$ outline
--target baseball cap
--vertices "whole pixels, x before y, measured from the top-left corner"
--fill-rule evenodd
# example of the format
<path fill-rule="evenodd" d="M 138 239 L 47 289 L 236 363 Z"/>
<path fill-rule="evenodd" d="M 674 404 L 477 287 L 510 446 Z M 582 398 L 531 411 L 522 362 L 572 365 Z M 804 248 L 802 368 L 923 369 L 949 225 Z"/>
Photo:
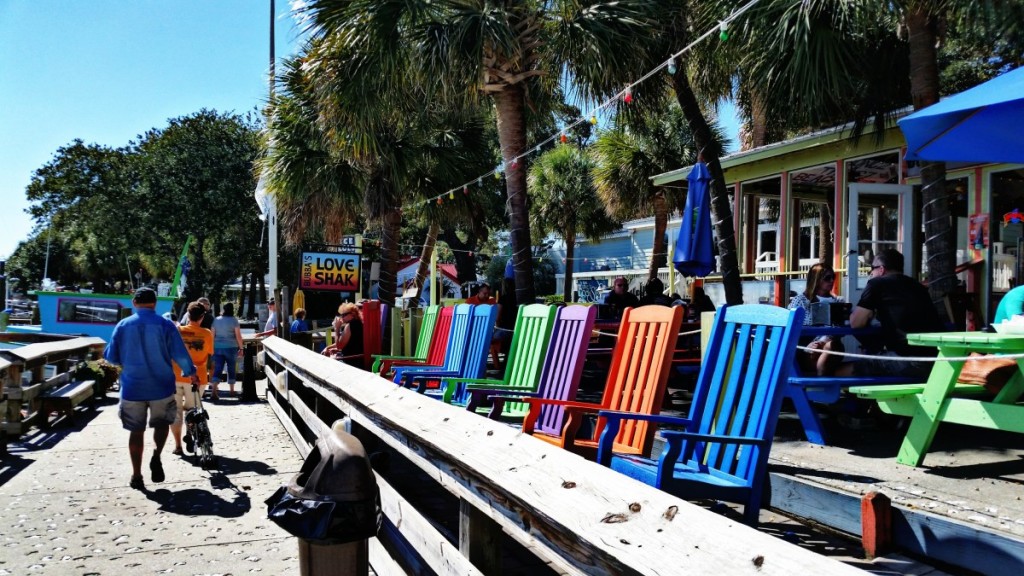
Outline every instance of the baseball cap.
<path fill-rule="evenodd" d="M 133 302 L 140 304 L 155 304 L 157 300 L 156 292 L 152 288 L 142 287 L 135 291 L 133 298 Z"/>

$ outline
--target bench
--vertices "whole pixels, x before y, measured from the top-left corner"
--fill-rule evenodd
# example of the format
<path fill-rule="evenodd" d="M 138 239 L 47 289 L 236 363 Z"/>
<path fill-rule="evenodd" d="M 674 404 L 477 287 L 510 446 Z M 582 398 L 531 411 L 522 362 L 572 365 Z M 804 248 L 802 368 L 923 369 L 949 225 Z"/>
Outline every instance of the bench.
<path fill-rule="evenodd" d="M 882 411 L 889 414 L 904 416 L 913 416 L 917 401 L 915 397 L 926 389 L 926 383 L 919 384 L 900 384 L 850 387 L 849 392 L 861 398 L 877 401 Z M 956 397 L 967 398 L 990 396 L 992 394 L 982 386 L 976 384 L 962 383 L 956 383 L 952 395 Z"/>
<path fill-rule="evenodd" d="M 918 383 L 920 378 L 859 376 L 838 377 L 834 376 L 798 376 L 798 369 L 794 364 L 786 385 L 785 397 L 790 398 L 799 417 L 808 441 L 814 444 L 823 445 L 827 444 L 824 430 L 820 420 L 811 403 L 833 404 L 838 402 L 844 389 L 857 389 L 868 390 L 888 386 L 919 386 L 923 389 L 924 383 Z"/>
<path fill-rule="evenodd" d="M 87 380 L 77 382 L 70 382 L 47 391 L 37 398 L 40 427 L 45 429 L 50 426 L 49 415 L 53 412 L 66 416 L 69 423 L 73 423 L 74 408 L 86 400 L 90 400 L 90 407 L 95 408 L 94 399 L 95 380 Z"/>

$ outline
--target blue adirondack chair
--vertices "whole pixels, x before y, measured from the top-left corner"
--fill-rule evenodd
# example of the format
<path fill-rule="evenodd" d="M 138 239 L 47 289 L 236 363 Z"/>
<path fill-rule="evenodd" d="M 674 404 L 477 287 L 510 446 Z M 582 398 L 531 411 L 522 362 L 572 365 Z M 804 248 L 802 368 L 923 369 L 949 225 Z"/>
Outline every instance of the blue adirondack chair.
<path fill-rule="evenodd" d="M 436 365 L 427 363 L 404 364 L 393 368 L 392 381 L 401 384 L 405 375 L 421 371 L 443 371 L 454 370 L 462 365 L 467 343 L 474 305 L 460 304 L 455 306 L 449 327 L 443 359 L 441 363 Z"/>
<path fill-rule="evenodd" d="M 717 315 L 697 384 L 688 419 L 659 415 L 643 416 L 624 412 L 602 411 L 606 424 L 599 442 L 598 461 L 622 473 L 663 490 L 688 499 L 717 499 L 744 504 L 744 522 L 756 527 L 761 504 L 763 486 L 767 473 L 767 461 L 787 380 L 803 318 L 803 309 L 791 310 L 765 305 L 741 305 L 722 308 Z M 613 453 L 613 442 L 623 419 L 643 420 L 661 425 L 678 426 L 683 430 L 661 431 L 666 443 L 659 458 Z"/>
<path fill-rule="evenodd" d="M 494 419 L 501 417 L 522 419 L 526 416 L 530 406 L 517 399 L 526 396 L 565 401 L 575 400 L 587 350 L 590 341 L 597 310 L 597 306 L 570 305 L 558 309 L 537 387 L 524 387 L 478 388 L 471 386 L 467 389 L 471 396 L 467 409 L 473 411 L 483 408 L 488 402 L 492 405 L 487 417 Z M 543 405 L 535 429 L 546 434 L 557 435 L 564 425 L 565 411 L 561 405 Z"/>
<path fill-rule="evenodd" d="M 469 379 L 480 378 L 484 373 L 498 309 L 495 305 L 482 304 L 473 306 L 471 320 L 463 342 L 461 360 L 457 365 L 448 363 L 447 356 L 445 369 L 437 370 L 405 370 L 400 378 L 399 383 L 407 387 L 415 384 L 419 393 L 426 393 L 430 381 L 441 380 L 443 400 L 449 403 L 465 404 L 465 385 L 456 383 L 449 384 L 446 379 Z M 460 344 L 460 341 L 449 339 L 449 347 Z"/>

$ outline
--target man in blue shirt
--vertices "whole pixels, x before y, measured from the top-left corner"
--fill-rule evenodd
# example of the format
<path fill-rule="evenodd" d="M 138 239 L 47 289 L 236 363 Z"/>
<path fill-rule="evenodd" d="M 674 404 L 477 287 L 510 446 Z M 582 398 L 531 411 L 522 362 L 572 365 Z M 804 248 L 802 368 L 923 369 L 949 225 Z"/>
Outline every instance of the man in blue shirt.
<path fill-rule="evenodd" d="M 155 450 L 150 462 L 153 481 L 159 483 L 165 479 L 160 456 L 168 434 L 169 426 L 174 423 L 177 411 L 175 400 L 175 377 L 172 361 L 182 368 L 182 376 L 191 376 L 193 383 L 197 383 L 196 369 L 175 324 L 155 313 L 156 292 L 149 288 L 140 288 L 135 293 L 132 301 L 136 314 L 120 321 L 115 328 L 104 354 L 105 360 L 121 366 L 119 414 L 124 428 L 130 431 L 129 450 L 133 471 L 129 486 L 136 489 L 144 489 L 141 467 L 144 448 L 144 435 L 148 411 L 149 425 L 154 431 Z"/>

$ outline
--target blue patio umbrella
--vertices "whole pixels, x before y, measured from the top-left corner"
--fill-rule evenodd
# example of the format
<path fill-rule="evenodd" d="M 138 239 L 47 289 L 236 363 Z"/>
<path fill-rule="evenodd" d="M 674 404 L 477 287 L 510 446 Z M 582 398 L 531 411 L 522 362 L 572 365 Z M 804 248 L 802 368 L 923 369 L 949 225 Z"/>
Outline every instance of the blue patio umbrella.
<path fill-rule="evenodd" d="M 689 185 L 679 234 L 674 251 L 673 264 L 677 271 L 685 276 L 704 277 L 715 269 L 710 204 L 710 186 L 711 176 L 705 163 L 697 162 L 687 177 Z"/>
<path fill-rule="evenodd" d="M 907 160 L 1024 163 L 1024 138 L 1021 134 L 1021 128 L 1024 124 L 1024 67 L 1021 67 L 914 113 L 897 121 L 908 143 Z"/>

